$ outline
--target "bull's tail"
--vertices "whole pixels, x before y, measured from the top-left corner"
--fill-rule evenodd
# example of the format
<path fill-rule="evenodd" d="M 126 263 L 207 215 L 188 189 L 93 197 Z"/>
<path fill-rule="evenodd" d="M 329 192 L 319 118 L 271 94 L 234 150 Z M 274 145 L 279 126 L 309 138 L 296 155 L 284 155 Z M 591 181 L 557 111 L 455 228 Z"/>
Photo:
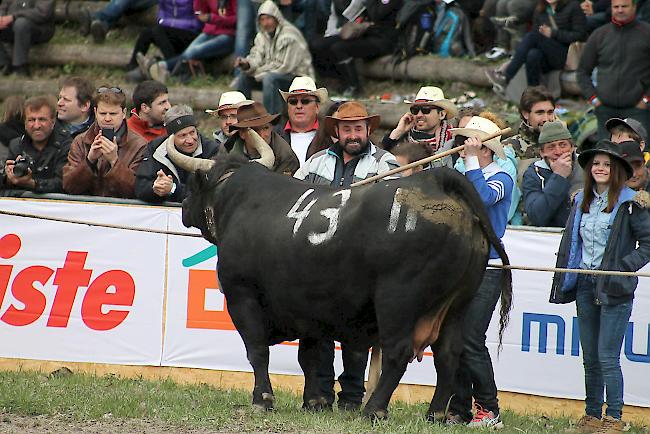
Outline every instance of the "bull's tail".
<path fill-rule="evenodd" d="M 483 205 L 480 197 L 474 188 L 467 188 L 468 181 L 465 177 L 454 170 L 441 170 L 437 169 L 431 172 L 438 172 L 440 182 L 444 187 L 444 191 L 456 193 L 457 196 L 466 199 L 478 221 L 483 232 L 488 239 L 489 243 L 493 245 L 504 265 L 510 265 L 509 259 L 501 241 L 495 233 L 486 210 Z M 499 342 L 498 351 L 500 352 L 502 348 L 502 340 L 504 332 L 509 322 L 509 316 L 512 306 L 512 274 L 510 269 L 503 269 L 501 284 L 500 305 Z"/>

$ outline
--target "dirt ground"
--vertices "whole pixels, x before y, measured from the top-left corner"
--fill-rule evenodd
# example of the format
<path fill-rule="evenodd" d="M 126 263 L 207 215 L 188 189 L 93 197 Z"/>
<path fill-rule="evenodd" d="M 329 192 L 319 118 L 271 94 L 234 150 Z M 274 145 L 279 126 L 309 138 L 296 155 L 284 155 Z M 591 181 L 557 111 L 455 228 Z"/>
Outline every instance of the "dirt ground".
<path fill-rule="evenodd" d="M 114 418 L 106 414 L 102 420 L 94 421 L 75 421 L 64 415 L 48 416 L 21 416 L 0 411 L 0 434 L 130 434 L 161 434 L 165 433 L 184 434 L 226 434 L 226 431 L 217 431 L 182 427 L 165 424 L 161 422 L 136 419 L 123 420 Z"/>

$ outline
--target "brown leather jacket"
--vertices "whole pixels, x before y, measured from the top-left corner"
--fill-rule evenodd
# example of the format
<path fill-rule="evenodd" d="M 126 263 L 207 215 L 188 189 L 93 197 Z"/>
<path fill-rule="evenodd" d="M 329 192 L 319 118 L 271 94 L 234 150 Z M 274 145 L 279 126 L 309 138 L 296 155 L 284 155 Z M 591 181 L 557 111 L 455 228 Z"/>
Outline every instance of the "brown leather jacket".
<path fill-rule="evenodd" d="M 125 122 L 121 128 L 126 130 L 118 140 L 118 160 L 112 168 L 110 164 L 102 155 L 93 167 L 87 159 L 87 155 L 94 139 L 99 132 L 99 127 L 96 122 L 85 133 L 77 136 L 72 143 L 68 157 L 68 161 L 63 170 L 63 188 L 65 192 L 72 194 L 85 194 L 99 196 L 126 198 L 133 198 L 136 174 L 136 170 L 142 161 L 146 150 L 146 141 L 140 136 L 128 130 Z"/>

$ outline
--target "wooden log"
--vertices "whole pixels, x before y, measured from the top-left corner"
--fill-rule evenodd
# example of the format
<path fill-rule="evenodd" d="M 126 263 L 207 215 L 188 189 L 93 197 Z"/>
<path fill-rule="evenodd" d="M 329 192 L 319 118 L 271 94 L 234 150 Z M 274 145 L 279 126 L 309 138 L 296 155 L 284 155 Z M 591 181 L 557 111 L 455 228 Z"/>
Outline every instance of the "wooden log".
<path fill-rule="evenodd" d="M 80 22 L 83 16 L 84 9 L 89 11 L 91 15 L 106 7 L 109 2 L 95 1 L 89 1 L 73 0 L 71 1 L 62 1 L 56 2 L 55 11 L 55 21 L 58 23 L 69 21 L 76 22 Z M 117 24 L 123 26 L 137 26 L 141 27 L 154 25 L 157 21 L 157 15 L 158 7 L 155 6 L 144 11 L 124 16 L 119 20 Z"/>

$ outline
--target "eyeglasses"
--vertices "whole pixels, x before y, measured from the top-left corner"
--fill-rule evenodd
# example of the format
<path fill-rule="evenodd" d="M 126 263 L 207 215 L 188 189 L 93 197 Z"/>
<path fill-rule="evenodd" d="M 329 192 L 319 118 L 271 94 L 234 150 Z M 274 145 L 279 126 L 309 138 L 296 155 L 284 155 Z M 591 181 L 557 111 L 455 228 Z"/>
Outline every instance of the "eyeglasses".
<path fill-rule="evenodd" d="M 308 105 L 312 103 L 312 102 L 316 102 L 316 98 L 290 98 L 286 101 L 291 105 L 294 106 L 298 104 L 298 100 L 303 105 Z"/>
<path fill-rule="evenodd" d="M 123 90 L 121 88 L 117 87 L 100 87 L 95 91 L 100 94 L 112 92 L 110 93 L 121 94 L 123 93 Z"/>
<path fill-rule="evenodd" d="M 433 107 L 412 106 L 410 109 L 411 114 L 416 115 L 420 112 L 425 115 L 426 115 L 430 114 L 432 110 L 439 110 L 438 108 L 434 107 Z"/>

